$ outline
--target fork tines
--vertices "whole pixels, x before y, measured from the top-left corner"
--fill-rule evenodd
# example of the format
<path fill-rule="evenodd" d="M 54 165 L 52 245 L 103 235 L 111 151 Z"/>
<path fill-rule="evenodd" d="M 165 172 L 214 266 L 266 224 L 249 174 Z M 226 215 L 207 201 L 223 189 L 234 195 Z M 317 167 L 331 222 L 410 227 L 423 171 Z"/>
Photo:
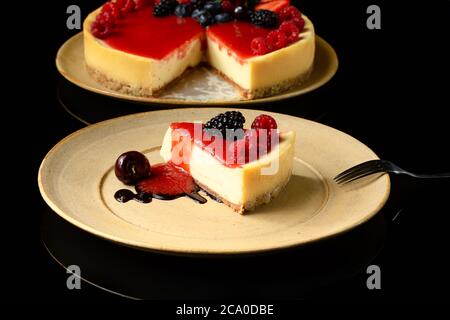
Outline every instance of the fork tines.
<path fill-rule="evenodd" d="M 382 172 L 384 171 L 384 167 L 381 160 L 370 160 L 357 165 L 348 169 L 338 175 L 333 179 L 339 184 L 345 184 L 372 174 Z"/>

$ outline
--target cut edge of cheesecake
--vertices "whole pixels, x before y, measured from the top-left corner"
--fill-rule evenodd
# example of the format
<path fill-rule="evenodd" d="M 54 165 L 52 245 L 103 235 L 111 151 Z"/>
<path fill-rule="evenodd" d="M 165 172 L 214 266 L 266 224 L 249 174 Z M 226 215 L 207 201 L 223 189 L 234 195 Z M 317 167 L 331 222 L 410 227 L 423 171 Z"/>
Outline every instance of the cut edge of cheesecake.
<path fill-rule="evenodd" d="M 261 88 L 253 89 L 247 89 L 243 88 L 236 83 L 232 80 L 225 74 L 217 69 L 213 67 L 208 65 L 207 67 L 226 81 L 239 91 L 240 96 L 247 100 L 269 97 L 275 95 L 286 92 L 291 89 L 304 83 L 308 80 L 313 70 L 313 65 L 307 70 L 303 73 L 296 77 L 285 80 L 275 85 Z"/>

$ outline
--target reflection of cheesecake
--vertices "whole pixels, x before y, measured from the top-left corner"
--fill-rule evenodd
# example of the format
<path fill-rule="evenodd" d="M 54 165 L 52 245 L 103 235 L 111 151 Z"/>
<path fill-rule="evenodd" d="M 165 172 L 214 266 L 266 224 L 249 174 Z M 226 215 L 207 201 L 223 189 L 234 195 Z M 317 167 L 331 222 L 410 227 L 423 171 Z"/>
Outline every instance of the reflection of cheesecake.
<path fill-rule="evenodd" d="M 295 132 L 291 131 L 279 133 L 279 142 L 272 147 L 270 151 L 254 159 L 245 159 L 239 164 L 236 157 L 231 160 L 225 156 L 226 151 L 218 156 L 218 152 L 211 147 L 211 140 L 204 131 L 202 124 L 186 123 L 172 123 L 165 134 L 160 153 L 164 160 L 174 162 L 189 172 L 200 187 L 216 198 L 240 213 L 250 210 L 261 204 L 269 202 L 272 198 L 276 197 L 290 179 L 293 163 L 295 139 Z M 216 136 L 218 146 L 224 145 L 224 150 L 230 150 L 229 146 L 237 141 L 231 142 Z M 245 151 L 248 156 L 249 146 L 245 145 Z M 180 150 L 185 151 L 181 162 Z M 250 129 L 244 132 L 249 133 Z"/>
<path fill-rule="evenodd" d="M 84 39 L 85 61 L 91 75 L 106 87 L 121 92 L 138 96 L 154 96 L 189 68 L 197 65 L 204 61 L 215 69 L 220 74 L 237 86 L 243 98 L 250 99 L 276 94 L 292 87 L 308 77 L 313 64 L 315 45 L 313 24 L 303 15 L 304 27 L 294 40 L 277 49 L 272 49 L 268 52 L 256 52 L 252 46 L 252 40 L 256 38 L 266 38 L 270 32 L 275 30 L 254 25 L 250 22 L 236 21 L 211 25 L 205 29 L 191 17 L 181 18 L 171 15 L 163 17 L 152 16 L 153 6 L 146 6 L 129 12 L 116 20 L 108 35 L 104 37 L 94 36 L 93 27 L 102 11 L 102 7 L 89 14 L 84 23 Z"/>

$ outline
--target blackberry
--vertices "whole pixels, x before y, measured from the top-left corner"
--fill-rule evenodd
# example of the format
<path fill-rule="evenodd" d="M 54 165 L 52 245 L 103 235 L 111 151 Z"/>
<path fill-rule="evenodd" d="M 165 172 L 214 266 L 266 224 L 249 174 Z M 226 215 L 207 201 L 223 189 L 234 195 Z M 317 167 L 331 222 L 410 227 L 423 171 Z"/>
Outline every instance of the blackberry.
<path fill-rule="evenodd" d="M 275 13 L 271 11 L 267 10 L 257 10 L 253 12 L 252 12 L 250 16 L 250 19 L 252 23 L 258 26 L 264 27 L 267 28 L 273 28 L 277 26 L 278 26 L 278 15 Z"/>
<path fill-rule="evenodd" d="M 156 17 L 160 17 L 167 16 L 173 13 L 178 3 L 176 0 L 162 0 L 158 3 L 160 4 L 155 5 L 153 11 L 153 15 Z"/>
<path fill-rule="evenodd" d="M 204 4 L 205 6 L 206 0 L 191 0 L 191 5 L 195 8 L 193 9 L 198 9 L 203 8 Z"/>
<path fill-rule="evenodd" d="M 245 122 L 245 118 L 240 111 L 227 111 L 216 116 L 209 120 L 205 125 L 205 129 L 216 129 L 221 131 L 223 137 L 226 137 L 226 129 L 242 129 Z"/>

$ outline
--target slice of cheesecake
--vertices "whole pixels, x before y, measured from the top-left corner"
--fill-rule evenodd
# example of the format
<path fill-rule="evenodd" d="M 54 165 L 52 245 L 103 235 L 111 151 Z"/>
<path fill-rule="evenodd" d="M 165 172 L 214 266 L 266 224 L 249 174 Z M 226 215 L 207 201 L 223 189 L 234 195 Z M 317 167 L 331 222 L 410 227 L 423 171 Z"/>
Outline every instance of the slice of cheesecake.
<path fill-rule="evenodd" d="M 204 129 L 204 125 L 200 123 L 172 123 L 167 130 L 164 137 L 160 153 L 164 160 L 173 163 L 189 172 L 197 184 L 208 193 L 241 214 L 261 204 L 267 203 L 277 196 L 290 179 L 293 163 L 295 139 L 295 132 L 291 131 L 277 133 L 278 143 L 273 143 L 269 151 L 253 159 L 247 155 L 249 151 L 247 145 L 244 149 L 246 153 L 244 157 L 227 156 L 227 150 L 233 149 L 238 141 L 229 141 L 216 136 L 212 139 Z"/>
<path fill-rule="evenodd" d="M 252 53 L 250 42 L 256 37 L 266 37 L 272 29 L 261 28 L 250 23 L 238 21 L 230 23 L 213 25 L 207 29 L 207 41 L 208 45 L 207 58 L 209 64 L 238 87 L 242 96 L 248 99 L 253 99 L 277 94 L 287 90 L 307 79 L 311 73 L 314 60 L 315 48 L 315 37 L 313 23 L 304 15 L 305 27 L 297 37 L 302 40 L 264 55 L 256 56 Z"/>

